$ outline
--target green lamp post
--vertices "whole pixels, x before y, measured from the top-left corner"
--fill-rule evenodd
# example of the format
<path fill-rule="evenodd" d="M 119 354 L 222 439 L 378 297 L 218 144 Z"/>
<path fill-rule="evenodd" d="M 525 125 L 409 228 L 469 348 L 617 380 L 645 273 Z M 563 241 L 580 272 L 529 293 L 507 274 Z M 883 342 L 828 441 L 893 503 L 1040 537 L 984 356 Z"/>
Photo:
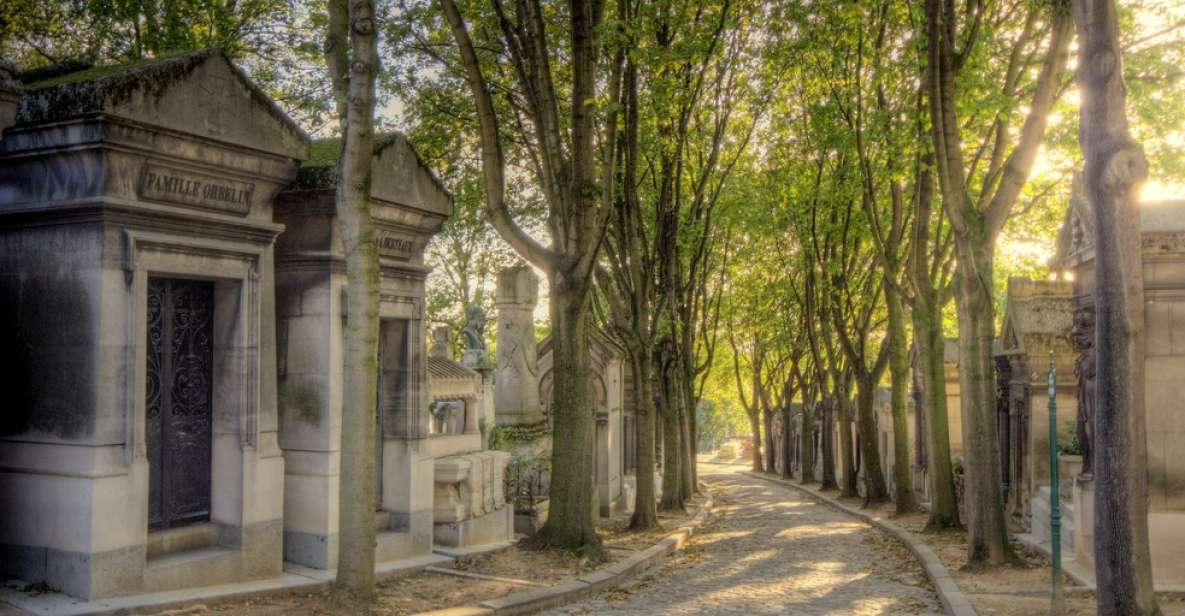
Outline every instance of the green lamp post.
<path fill-rule="evenodd" d="M 1052 592 L 1051 615 L 1059 615 L 1064 613 L 1064 602 L 1061 569 L 1061 523 L 1058 457 L 1056 404 L 1056 382 L 1053 349 L 1049 351 L 1048 386 L 1048 426 L 1051 473 L 1050 521 L 1052 563 Z"/>

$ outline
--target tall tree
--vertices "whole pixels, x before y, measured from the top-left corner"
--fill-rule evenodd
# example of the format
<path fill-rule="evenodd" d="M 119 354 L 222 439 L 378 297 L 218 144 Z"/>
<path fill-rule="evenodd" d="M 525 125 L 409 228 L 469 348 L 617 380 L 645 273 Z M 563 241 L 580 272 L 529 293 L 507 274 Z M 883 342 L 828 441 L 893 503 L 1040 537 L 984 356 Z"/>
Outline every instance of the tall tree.
<path fill-rule="evenodd" d="M 1093 468 L 1096 485 L 1094 552 L 1096 556 L 1097 604 L 1100 615 L 1148 615 L 1160 613 L 1153 587 L 1148 530 L 1148 491 L 1144 361 L 1145 353 L 1143 264 L 1138 189 L 1147 176 L 1147 162 L 1142 150 L 1129 133 L 1117 7 L 1114 0 L 1075 0 L 1073 12 L 1080 43 L 1077 74 L 1082 96 L 1079 137 L 1085 160 L 1085 180 L 1094 215 L 1095 251 L 1096 366 L 1097 370 Z"/>
<path fill-rule="evenodd" d="M 993 270 L 996 240 L 1031 171 L 1046 126 L 1048 114 L 1058 94 L 1071 32 L 1070 13 L 1062 3 L 1049 6 L 1030 3 L 976 3 L 971 11 L 961 11 L 954 0 L 927 0 L 925 7 L 928 54 L 925 79 L 931 119 L 931 130 L 943 207 L 953 231 L 957 261 L 955 288 L 959 326 L 960 384 L 966 464 L 966 510 L 968 517 L 968 557 L 970 566 L 1001 564 L 1013 558 L 1004 516 L 995 410 L 994 362 L 991 353 L 994 330 Z M 1009 131 L 1012 104 L 996 112 L 980 146 L 969 162 L 962 149 L 964 121 L 959 114 L 961 74 L 978 47 L 983 47 L 982 32 L 1007 32 L 1007 18 L 1019 10 L 1024 10 L 1024 22 L 1011 49 L 1002 85 L 1006 94 L 1017 96 L 1033 41 L 1049 40 L 1019 136 L 1009 152 L 1013 134 Z M 987 166 L 980 178 L 977 170 L 982 159 Z"/>
<path fill-rule="evenodd" d="M 659 257 L 654 251 L 654 242 L 649 232 L 654 227 L 640 196 L 638 173 L 640 164 L 639 127 L 642 110 L 639 103 L 639 66 L 632 53 L 625 61 L 620 101 L 624 129 L 616 145 L 618 149 L 616 179 L 621 188 L 616 193 L 610 229 L 604 247 L 610 272 L 600 284 L 611 304 L 610 325 L 626 349 L 634 382 L 636 496 L 630 526 L 634 530 L 647 530 L 658 526 L 654 470 L 656 466 L 656 407 L 654 397 L 654 362 L 659 322 L 663 307 L 656 291 L 656 270 Z M 624 21 L 633 21 L 638 3 L 621 0 L 618 7 Z"/>
<path fill-rule="evenodd" d="M 595 267 L 608 221 L 613 182 L 600 175 L 614 166 L 597 162 L 597 82 L 607 83 L 611 100 L 617 100 L 622 67 L 616 62 L 608 74 L 598 76 L 602 51 L 600 37 L 606 5 L 598 0 L 571 0 L 566 4 L 568 48 L 560 55 L 567 70 L 558 81 L 553 68 L 557 54 L 547 36 L 548 10 L 537 0 L 521 0 L 509 12 L 499 0 L 490 1 L 501 37 L 497 42 L 506 51 L 525 106 L 522 110 L 531 128 L 534 174 L 547 203 L 550 246 L 543 246 L 519 225 L 506 202 L 506 164 L 502 148 L 503 137 L 489 82 L 462 15 L 454 0 L 439 1 L 458 47 L 468 84 L 478 112 L 487 213 L 496 230 L 519 255 L 546 273 L 550 291 L 550 313 L 553 332 L 553 419 L 549 518 L 532 539 L 539 546 L 581 550 L 597 557 L 601 555 L 600 541 L 593 524 L 593 400 L 590 380 L 591 364 L 589 307 Z M 613 155 L 617 122 L 613 109 L 603 121 L 605 158 Z M 570 93 L 562 114 L 557 82 L 570 84 Z"/>
<path fill-rule="evenodd" d="M 369 600 L 374 588 L 375 506 L 375 412 L 377 389 L 379 318 L 379 266 L 370 207 L 374 134 L 375 84 L 378 66 L 374 0 L 330 0 L 330 17 L 325 46 L 326 61 L 332 78 L 343 135 L 335 211 L 346 260 L 348 316 L 343 331 L 344 370 L 339 505 L 339 542 L 337 584 L 361 600 Z"/>

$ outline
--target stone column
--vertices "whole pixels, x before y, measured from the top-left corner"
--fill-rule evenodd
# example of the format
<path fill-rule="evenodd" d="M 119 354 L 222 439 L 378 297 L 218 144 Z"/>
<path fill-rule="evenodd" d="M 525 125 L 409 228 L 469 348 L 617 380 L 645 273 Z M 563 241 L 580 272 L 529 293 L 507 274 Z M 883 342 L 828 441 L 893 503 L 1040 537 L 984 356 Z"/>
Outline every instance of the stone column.
<path fill-rule="evenodd" d="M 503 270 L 498 276 L 496 295 L 497 323 L 497 363 L 494 396 L 496 423 L 500 425 L 520 425 L 537 423 L 544 420 L 538 390 L 537 350 L 534 332 L 533 314 L 538 298 L 538 279 L 528 266 L 522 265 Z"/>

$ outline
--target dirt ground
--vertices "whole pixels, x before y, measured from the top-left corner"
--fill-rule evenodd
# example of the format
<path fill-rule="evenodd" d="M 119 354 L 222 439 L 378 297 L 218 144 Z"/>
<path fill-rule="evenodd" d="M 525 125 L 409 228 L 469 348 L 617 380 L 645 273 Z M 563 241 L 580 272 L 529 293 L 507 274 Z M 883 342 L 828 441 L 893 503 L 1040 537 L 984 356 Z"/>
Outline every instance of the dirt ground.
<path fill-rule="evenodd" d="M 1051 599 L 1050 586 L 1052 575 L 1049 559 L 1014 542 L 1013 546 L 1021 560 L 1019 565 L 979 571 L 966 571 L 966 532 L 954 530 L 923 533 L 926 517 L 922 512 L 895 517 L 892 502 L 862 509 L 880 519 L 889 520 L 906 529 L 925 543 L 935 552 L 953 575 L 956 582 L 970 600 L 979 614 L 998 616 L 1028 616 L 1048 613 Z M 1066 614 L 1072 616 L 1096 614 L 1094 593 L 1071 588 L 1066 593 Z M 1164 616 L 1185 616 L 1185 595 L 1160 595 L 1160 606 Z M 854 508 L 862 508 L 864 500 L 857 498 L 838 498 L 838 491 L 826 491 L 826 495 Z M 1066 587 L 1072 587 L 1073 581 L 1066 577 Z"/>
<path fill-rule="evenodd" d="M 628 531 L 628 517 L 623 515 L 598 521 L 598 529 L 606 549 L 606 561 L 592 562 L 569 553 L 529 550 L 517 545 L 490 553 L 460 558 L 446 567 L 468 573 L 502 578 L 498 580 L 482 580 L 428 571 L 387 580 L 379 584 L 372 614 L 384 616 L 401 616 L 420 612 L 474 604 L 534 587 L 553 585 L 604 566 L 655 544 L 673 530 L 687 524 L 704 499 L 699 496 L 688 504 L 687 513 L 660 515 L 661 529 L 641 533 Z M 165 612 L 160 616 L 179 616 L 191 614 L 241 614 L 249 616 L 318 616 L 357 613 L 361 611 L 346 599 L 329 590 L 315 591 L 296 591 L 258 598 L 208 605 L 195 605 L 185 609 Z"/>

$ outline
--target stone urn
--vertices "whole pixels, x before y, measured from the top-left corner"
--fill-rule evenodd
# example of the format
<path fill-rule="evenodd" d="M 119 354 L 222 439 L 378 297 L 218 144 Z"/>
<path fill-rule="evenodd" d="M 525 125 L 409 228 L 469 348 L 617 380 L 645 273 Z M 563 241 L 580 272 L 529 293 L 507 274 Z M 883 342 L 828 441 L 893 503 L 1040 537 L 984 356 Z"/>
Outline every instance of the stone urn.
<path fill-rule="evenodd" d="M 1077 480 L 1082 470 L 1083 464 L 1082 456 L 1069 454 L 1059 453 L 1058 459 L 1059 481 L 1059 496 L 1063 502 L 1069 502 L 1072 497 L 1072 487 Z"/>

